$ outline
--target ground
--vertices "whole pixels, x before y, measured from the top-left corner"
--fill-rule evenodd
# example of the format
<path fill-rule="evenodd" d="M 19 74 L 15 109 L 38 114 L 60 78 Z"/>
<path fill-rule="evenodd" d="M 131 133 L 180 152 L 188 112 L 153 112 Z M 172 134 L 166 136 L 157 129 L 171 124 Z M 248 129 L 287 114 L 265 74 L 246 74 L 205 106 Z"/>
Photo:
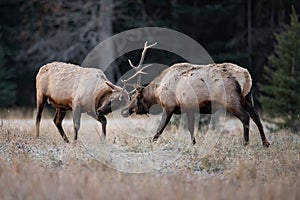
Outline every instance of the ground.
<path fill-rule="evenodd" d="M 112 116 L 108 116 L 108 127 L 106 140 L 100 137 L 101 132 L 100 125 L 94 120 L 83 116 L 78 141 L 67 144 L 63 142 L 51 119 L 43 118 L 41 125 L 40 138 L 35 137 L 34 119 L 27 117 L 13 117 L 9 116 L 2 119 L 0 123 L 0 191 L 1 199 L 101 199 L 105 198 L 114 199 L 277 199 L 300 199 L 300 134 L 293 134 L 288 130 L 275 131 L 265 130 L 271 145 L 268 149 L 263 147 L 257 130 L 252 122 L 250 129 L 250 145 L 244 147 L 242 135 L 242 124 L 235 119 L 226 118 L 221 133 L 216 135 L 209 129 L 205 131 L 198 131 L 196 137 L 198 143 L 194 146 L 190 145 L 190 136 L 184 126 L 178 126 L 175 121 L 169 125 L 159 140 L 154 143 L 150 141 L 159 120 L 152 117 L 134 117 L 130 120 Z M 70 140 L 73 138 L 72 122 L 69 118 L 63 125 Z"/>

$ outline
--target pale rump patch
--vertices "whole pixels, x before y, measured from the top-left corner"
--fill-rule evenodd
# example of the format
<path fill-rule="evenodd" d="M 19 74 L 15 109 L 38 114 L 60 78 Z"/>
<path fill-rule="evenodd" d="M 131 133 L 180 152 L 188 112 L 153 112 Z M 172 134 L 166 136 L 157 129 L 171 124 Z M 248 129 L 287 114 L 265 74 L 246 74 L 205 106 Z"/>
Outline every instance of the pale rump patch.
<path fill-rule="evenodd" d="M 246 80 L 242 90 L 242 96 L 244 97 L 250 92 L 252 85 L 252 80 L 250 75 L 247 69 L 244 73 L 245 77 Z"/>
<path fill-rule="evenodd" d="M 221 66 L 226 67 L 226 69 L 230 74 L 233 78 L 234 77 L 239 84 L 241 88 L 241 93 L 244 98 L 250 91 L 252 86 L 252 79 L 250 74 L 247 69 L 241 67 L 237 65 L 230 63 L 226 63 L 222 64 L 216 64 Z"/>

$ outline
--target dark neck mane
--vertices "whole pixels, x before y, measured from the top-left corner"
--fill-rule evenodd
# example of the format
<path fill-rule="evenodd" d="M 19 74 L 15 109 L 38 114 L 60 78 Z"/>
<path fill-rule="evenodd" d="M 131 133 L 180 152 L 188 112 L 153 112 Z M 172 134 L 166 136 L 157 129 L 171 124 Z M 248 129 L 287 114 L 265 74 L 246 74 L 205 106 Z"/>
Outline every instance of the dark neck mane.
<path fill-rule="evenodd" d="M 147 85 L 143 90 L 143 95 L 149 107 L 150 107 L 155 104 L 157 104 L 156 93 L 156 91 L 157 85 L 153 83 L 151 83 Z"/>

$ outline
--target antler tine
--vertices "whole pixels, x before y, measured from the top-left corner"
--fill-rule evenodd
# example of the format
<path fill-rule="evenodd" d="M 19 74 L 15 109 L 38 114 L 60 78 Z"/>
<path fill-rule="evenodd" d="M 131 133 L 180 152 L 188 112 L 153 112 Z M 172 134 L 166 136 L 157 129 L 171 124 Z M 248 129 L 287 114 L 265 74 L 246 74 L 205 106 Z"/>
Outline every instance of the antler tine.
<path fill-rule="evenodd" d="M 140 61 L 138 65 L 137 66 L 133 65 L 133 64 L 129 58 L 128 61 L 131 67 L 137 71 L 142 65 L 142 64 L 144 61 L 145 56 L 148 49 L 156 45 L 158 43 L 156 42 L 150 45 L 147 45 L 148 41 L 146 41 L 144 45 L 144 47 Z"/>
<path fill-rule="evenodd" d="M 126 85 L 132 85 L 133 87 L 133 84 L 128 84 L 127 81 L 128 80 L 122 80 L 121 78 L 122 83 L 123 81 L 123 86 L 121 91 L 120 94 L 122 94 L 125 90 L 127 93 L 128 95 L 128 93 L 125 89 L 126 87 Z M 121 100 L 121 95 L 119 97 L 119 100 Z"/>
<path fill-rule="evenodd" d="M 135 88 L 131 91 L 127 93 L 131 95 L 134 93 L 135 93 L 136 89 Z"/>
<path fill-rule="evenodd" d="M 137 71 L 140 71 L 144 73 L 144 74 L 148 74 L 142 71 L 146 69 L 151 66 L 153 65 L 151 64 L 147 64 L 149 65 L 146 65 Z"/>
<path fill-rule="evenodd" d="M 143 72 L 143 70 L 151 66 L 151 64 L 149 64 L 145 66 L 143 66 L 143 64 L 147 50 L 152 47 L 156 45 L 158 43 L 156 42 L 150 45 L 149 46 L 147 40 L 144 45 L 143 52 L 142 50 L 142 55 L 139 64 L 137 66 L 133 65 L 133 64 L 130 59 L 128 59 L 129 65 L 135 70 L 135 74 L 130 77 L 127 79 L 122 81 L 124 85 L 122 89 L 122 92 L 125 89 L 126 85 L 129 85 L 128 82 L 129 81 L 136 77 L 137 77 L 137 85 L 140 85 L 141 81 L 141 74 L 148 74 L 145 72 Z"/>
<path fill-rule="evenodd" d="M 149 64 L 145 66 L 137 71 L 136 71 L 134 75 L 125 80 L 122 80 L 123 83 L 128 84 L 127 82 L 131 80 L 140 74 L 148 74 L 145 72 L 141 70 L 143 70 L 151 66 L 153 64 Z"/>
<path fill-rule="evenodd" d="M 131 61 L 132 60 L 128 59 L 129 64 L 133 69 L 137 70 L 137 66 L 134 66 Z"/>
<path fill-rule="evenodd" d="M 144 48 L 148 48 L 147 49 L 152 47 L 156 45 L 158 43 L 156 42 L 152 44 L 147 46 L 147 42 L 149 41 L 146 41 L 144 45 Z"/>
<path fill-rule="evenodd" d="M 155 44 L 147 45 L 148 41 L 146 41 L 144 45 L 144 47 L 140 61 L 137 67 L 140 68 L 138 67 L 142 67 L 141 66 L 144 61 L 145 56 L 148 49 L 156 45 L 157 43 L 158 42 L 153 43 Z"/>
<path fill-rule="evenodd" d="M 126 86 L 127 85 L 134 86 L 134 84 L 132 84 L 128 83 L 128 82 L 140 74 L 147 74 L 147 73 L 143 71 L 145 69 L 151 66 L 153 64 L 149 64 L 143 67 L 137 71 L 136 71 L 134 75 L 125 80 L 122 80 L 121 78 L 122 83 L 124 84 L 122 89 L 122 93 L 123 92 Z"/>

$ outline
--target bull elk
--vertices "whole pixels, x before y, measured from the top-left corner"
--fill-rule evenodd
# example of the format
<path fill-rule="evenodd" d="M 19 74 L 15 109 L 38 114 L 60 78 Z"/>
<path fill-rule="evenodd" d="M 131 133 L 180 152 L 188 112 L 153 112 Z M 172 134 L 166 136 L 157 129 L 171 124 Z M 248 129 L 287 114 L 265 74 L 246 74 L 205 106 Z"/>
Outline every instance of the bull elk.
<path fill-rule="evenodd" d="M 170 120 L 173 114 L 187 113 L 188 128 L 191 138 L 193 144 L 195 144 L 194 129 L 195 113 L 201 113 L 210 114 L 215 112 L 219 109 L 224 108 L 238 118 L 243 123 L 245 145 L 249 143 L 249 121 L 251 117 L 258 127 L 262 141 L 263 146 L 267 147 L 271 144 L 266 139 L 260 118 L 254 107 L 251 91 L 252 84 L 252 80 L 248 70 L 231 63 L 200 65 L 195 65 L 188 63 L 177 63 L 166 69 L 149 84 L 146 87 L 138 86 L 132 96 L 129 104 L 121 112 L 123 117 L 127 117 L 133 113 L 140 114 L 147 114 L 153 105 L 158 104 L 162 107 L 163 111 L 161 120 L 153 140 L 156 141 L 162 133 Z"/>
<path fill-rule="evenodd" d="M 36 98 L 37 104 L 36 127 L 36 137 L 39 137 L 39 131 L 42 112 L 46 100 L 55 106 L 56 110 L 55 116 L 53 120 L 58 130 L 65 142 L 69 142 L 69 141 L 62 127 L 62 122 L 68 110 L 72 110 L 74 130 L 74 140 L 77 140 L 78 133 L 80 126 L 81 113 L 86 113 L 101 123 L 102 127 L 103 136 L 106 137 L 106 127 L 107 121 L 105 116 L 113 110 L 117 109 L 124 105 L 129 99 L 127 91 L 109 82 L 105 75 L 101 70 L 93 68 L 86 68 L 71 64 L 59 62 L 52 62 L 40 68 L 36 78 Z"/>

